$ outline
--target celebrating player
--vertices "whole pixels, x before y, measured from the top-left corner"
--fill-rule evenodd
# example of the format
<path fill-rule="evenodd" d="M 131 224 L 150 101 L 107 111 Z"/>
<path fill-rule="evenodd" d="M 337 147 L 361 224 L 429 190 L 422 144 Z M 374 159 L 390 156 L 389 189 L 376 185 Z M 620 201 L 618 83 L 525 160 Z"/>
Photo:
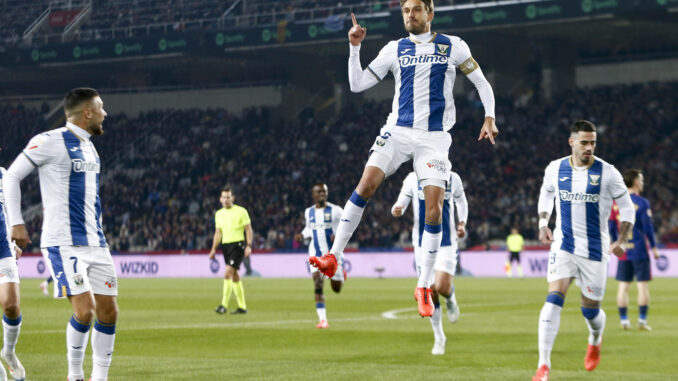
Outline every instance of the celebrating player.
<path fill-rule="evenodd" d="M 551 162 L 546 169 L 538 201 L 539 224 L 539 238 L 542 243 L 551 245 L 548 266 L 548 295 L 540 314 L 538 335 L 539 357 L 538 369 L 532 381 L 543 381 L 549 379 L 551 367 L 550 355 L 560 324 L 560 316 L 567 291 L 574 278 L 581 289 L 581 310 L 590 332 L 584 367 L 591 372 L 600 362 L 600 350 L 606 317 L 605 312 L 599 307 L 605 292 L 609 251 L 618 256 L 623 255 L 625 243 L 634 221 L 633 205 L 621 175 L 614 166 L 593 155 L 596 145 L 596 129 L 593 123 L 581 119 L 570 127 L 569 143 L 572 148 L 572 155 Z M 613 200 L 617 201 L 620 211 L 622 224 L 619 239 L 610 245 L 607 223 Z M 557 218 L 554 233 L 549 229 L 548 222 L 556 199 Z"/>
<path fill-rule="evenodd" d="M 619 260 L 615 279 L 619 282 L 617 297 L 617 304 L 620 317 L 620 322 L 623 329 L 630 329 L 630 323 L 627 312 L 628 304 L 628 291 L 635 275 L 637 281 L 639 313 L 638 325 L 640 330 L 650 331 L 651 327 L 647 323 L 647 315 L 650 301 L 649 284 L 651 278 L 650 261 L 645 238 L 647 237 L 655 259 L 659 257 L 653 228 L 651 207 L 649 201 L 640 195 L 644 187 L 644 175 L 639 169 L 630 169 L 624 173 L 624 181 L 629 190 L 635 209 L 635 218 L 636 222 L 631 233 L 630 240 L 626 245 L 627 251 Z"/>
<path fill-rule="evenodd" d="M 310 240 L 309 249 L 309 257 L 319 257 L 328 251 L 337 228 L 342 211 L 341 207 L 327 202 L 328 192 L 327 184 L 317 183 L 312 187 L 312 197 L 315 204 L 305 209 L 304 213 L 305 219 L 305 227 L 297 239 Z M 312 273 L 315 289 L 315 294 L 316 310 L 319 320 L 316 328 L 329 328 L 326 314 L 325 301 L 323 293 L 324 285 L 324 276 L 317 269 L 312 267 Z M 345 271 L 337 271 L 331 279 L 331 285 L 332 289 L 335 293 L 339 293 L 343 285 L 345 277 Z"/>
<path fill-rule="evenodd" d="M 440 307 L 438 296 L 442 296 L 446 303 L 448 319 L 453 323 L 457 321 L 460 313 L 454 291 L 453 281 L 459 252 L 457 242 L 457 237 L 462 238 L 466 235 L 466 223 L 468 215 L 468 205 L 461 180 L 458 174 L 451 171 L 445 191 L 442 222 L 442 234 L 441 247 L 435 262 L 435 281 L 432 288 L 432 295 L 434 311 L 431 321 L 434 334 L 434 346 L 432 350 L 432 355 L 441 355 L 445 353 L 446 338 L 442 326 L 442 311 Z M 421 273 L 421 264 L 425 256 L 421 246 L 424 226 L 420 221 L 424 218 L 425 204 L 422 188 L 417 179 L 415 173 L 411 171 L 405 179 L 396 203 L 392 206 L 391 213 L 396 217 L 401 217 L 410 203 L 412 203 L 413 219 L 412 241 L 414 248 L 417 273 Z M 456 204 L 459 223 L 455 225 L 454 214 Z"/>
<path fill-rule="evenodd" d="M 434 13 L 433 0 L 400 0 L 405 29 L 410 33 L 409 37 L 389 42 L 364 71 L 361 66 L 359 53 L 362 42 L 366 35 L 366 29 L 360 26 L 352 14 L 353 25 L 348 34 L 350 45 L 349 68 L 349 81 L 352 92 L 361 92 L 379 83 L 391 71 L 395 78 L 395 92 L 392 111 L 370 150 L 371 154 L 359 183 L 344 208 L 332 248 L 323 257 L 310 259 L 311 264 L 330 277 L 335 274 L 344 249 L 360 221 L 366 205 L 384 179 L 394 173 L 404 162 L 412 160 L 425 200 L 424 226 L 421 245 L 424 256 L 421 262 L 421 271 L 415 292 L 420 316 L 432 316 L 434 311 L 431 297 L 430 280 L 442 237 L 442 212 L 446 183 L 449 179 L 451 164 L 448 159 L 451 137 L 448 131 L 453 127 L 456 117 L 452 92 L 457 67 L 473 82 L 477 89 L 485 109 L 485 119 L 478 140 L 488 138 L 494 145 L 494 138 L 498 133 L 494 119 L 494 97 L 492 89 L 464 41 L 457 37 L 430 32 Z"/>
<path fill-rule="evenodd" d="M 24 224 L 20 206 L 21 194 L 19 182 L 38 167 L 44 216 L 40 245 L 44 255 L 47 259 L 51 273 L 58 287 L 58 294 L 69 298 L 74 313 L 67 326 L 68 380 L 84 380 L 83 362 L 91 323 L 96 313 L 91 341 L 92 345 L 93 368 L 91 377 L 93 381 L 106 380 L 112 359 L 118 310 L 116 298 L 118 292 L 116 271 L 102 228 L 102 210 L 99 195 L 100 159 L 90 138 L 104 133 L 102 124 L 106 116 L 101 98 L 96 90 L 88 88 L 76 88 L 67 93 L 64 99 L 64 108 L 67 120 L 67 126 L 35 135 L 7 171 L 5 187 L 8 214 L 12 227 L 12 238 L 22 248 L 31 242 Z"/>

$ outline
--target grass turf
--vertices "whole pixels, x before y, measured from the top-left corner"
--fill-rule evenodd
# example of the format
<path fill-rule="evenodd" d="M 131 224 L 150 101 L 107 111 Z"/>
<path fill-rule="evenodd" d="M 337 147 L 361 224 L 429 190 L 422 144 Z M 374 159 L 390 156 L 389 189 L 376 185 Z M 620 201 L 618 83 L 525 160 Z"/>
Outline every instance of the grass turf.
<path fill-rule="evenodd" d="M 113 362 L 109 376 L 111 380 L 263 379 L 280 380 L 509 380 L 528 380 L 533 375 L 537 364 L 537 327 L 539 312 L 546 296 L 546 281 L 542 279 L 510 279 L 458 278 L 455 282 L 462 315 L 456 325 L 444 320 L 447 343 L 445 356 L 431 356 L 433 338 L 429 320 L 418 317 L 412 295 L 415 279 L 366 279 L 350 278 L 341 294 L 334 295 L 327 284 L 325 290 L 330 329 L 318 331 L 311 279 L 262 279 L 244 278 L 244 284 L 248 307 L 247 315 L 218 315 L 214 311 L 221 298 L 222 279 L 120 279 L 119 316 Z M 672 323 L 671 317 L 678 315 L 678 279 L 656 279 L 651 284 L 652 299 L 649 317 L 653 332 L 621 331 L 615 303 L 616 283 L 610 278 L 603 306 L 608 316 L 600 364 L 594 372 L 584 371 L 583 360 L 586 349 L 588 332 L 579 308 L 578 288 L 573 285 L 566 301 L 552 357 L 552 380 L 678 380 L 675 363 L 678 338 L 678 325 Z M 71 314 L 69 302 L 43 297 L 38 287 L 39 279 L 23 279 L 21 284 L 23 324 L 17 352 L 27 371 L 27 380 L 64 380 L 67 376 L 65 326 Z M 634 323 L 637 316 L 635 287 L 631 289 L 629 315 Z M 91 350 L 88 346 L 84 373 L 91 372 Z M 383 318 L 382 313 L 395 310 L 395 319 Z M 229 312 L 236 308 L 232 297 Z"/>

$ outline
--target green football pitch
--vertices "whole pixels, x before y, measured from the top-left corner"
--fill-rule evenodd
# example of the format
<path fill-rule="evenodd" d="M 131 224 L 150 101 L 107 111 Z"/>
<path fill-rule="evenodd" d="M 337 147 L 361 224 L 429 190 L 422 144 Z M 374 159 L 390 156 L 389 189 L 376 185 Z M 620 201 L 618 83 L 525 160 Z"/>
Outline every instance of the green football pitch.
<path fill-rule="evenodd" d="M 119 317 L 110 380 L 370 380 L 529 380 L 534 373 L 537 363 L 537 330 L 538 316 L 546 294 L 545 279 L 498 279 L 460 278 L 456 280 L 457 296 L 462 315 L 456 325 L 444 320 L 447 343 L 445 356 L 431 356 L 433 339 L 429 320 L 418 317 L 413 296 L 414 279 L 349 279 L 342 293 L 337 295 L 325 288 L 330 329 L 318 330 L 311 279 L 266 279 L 244 278 L 248 309 L 247 315 L 218 315 L 214 311 L 220 300 L 222 281 L 218 279 L 120 279 Z M 588 332 L 579 308 L 578 288 L 572 286 L 563 311 L 560 330 L 552 356 L 552 380 L 678 380 L 678 292 L 678 279 L 657 279 L 651 283 L 652 299 L 649 319 L 653 332 L 621 331 L 615 304 L 616 282 L 610 279 L 604 305 L 608 317 L 599 367 L 592 373 L 583 369 Z M 21 284 L 23 324 L 17 352 L 27 371 L 27 380 L 65 380 L 67 375 L 65 328 L 71 314 L 68 301 L 43 297 L 38 287 L 39 279 L 24 279 Z M 635 326 L 637 311 L 633 286 L 629 313 Z M 91 347 L 84 362 L 86 375 L 91 371 Z M 229 310 L 236 308 L 232 299 Z"/>

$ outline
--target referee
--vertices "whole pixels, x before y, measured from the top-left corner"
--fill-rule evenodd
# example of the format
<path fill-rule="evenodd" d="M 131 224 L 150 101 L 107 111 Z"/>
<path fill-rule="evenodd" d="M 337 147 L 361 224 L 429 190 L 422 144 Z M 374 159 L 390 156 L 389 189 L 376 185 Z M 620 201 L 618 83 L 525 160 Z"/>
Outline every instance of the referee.
<path fill-rule="evenodd" d="M 243 259 L 250 256 L 253 236 L 250 217 L 246 209 L 234 203 L 234 195 L 232 189 L 227 187 L 221 190 L 220 201 L 223 207 L 215 213 L 215 230 L 212 247 L 208 258 L 214 259 L 217 248 L 221 244 L 226 266 L 224 277 L 223 294 L 221 304 L 216 308 L 215 312 L 222 314 L 226 313 L 226 308 L 232 292 L 235 292 L 238 308 L 231 314 L 245 314 L 247 310 L 243 288 L 238 271 Z"/>

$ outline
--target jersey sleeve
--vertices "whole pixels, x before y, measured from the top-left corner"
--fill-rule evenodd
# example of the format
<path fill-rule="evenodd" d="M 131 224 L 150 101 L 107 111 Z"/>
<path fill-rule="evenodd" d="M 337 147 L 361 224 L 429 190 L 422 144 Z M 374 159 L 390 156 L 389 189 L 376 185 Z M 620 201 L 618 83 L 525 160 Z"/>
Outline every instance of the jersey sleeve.
<path fill-rule="evenodd" d="M 305 224 L 304 228 L 301 233 L 301 234 L 304 239 L 310 239 L 312 236 L 312 232 L 309 226 L 309 214 L 311 209 L 307 208 L 304 213 Z"/>
<path fill-rule="evenodd" d="M 642 216 L 643 224 L 643 229 L 646 236 L 652 248 L 656 247 L 656 242 L 652 220 L 652 216 L 651 207 L 649 201 L 645 199 L 645 209 Z"/>
<path fill-rule="evenodd" d="M 457 207 L 457 214 L 460 222 L 466 223 L 468 218 L 468 202 L 465 193 L 462 181 L 460 177 L 457 173 L 453 172 L 452 175 L 452 194 L 455 206 Z"/>
<path fill-rule="evenodd" d="M 397 41 L 392 41 L 383 47 L 375 59 L 368 65 L 367 69 L 380 81 L 385 78 L 389 71 L 394 71 L 394 67 L 397 57 Z"/>
<path fill-rule="evenodd" d="M 340 222 L 342 213 L 343 213 L 343 209 L 337 205 L 333 205 L 332 208 L 332 229 L 335 234 L 337 232 L 338 226 Z"/>
<path fill-rule="evenodd" d="M 629 192 L 624 182 L 623 178 L 621 174 L 614 166 L 610 165 L 608 169 L 610 172 L 610 176 L 607 182 L 607 190 L 609 195 L 615 200 L 621 198 L 625 194 Z"/>
<path fill-rule="evenodd" d="M 468 76 L 470 74 L 480 67 L 479 66 L 472 56 L 470 49 L 466 42 L 456 37 L 456 42 L 452 42 L 452 47 L 451 56 L 453 64 L 459 68 L 462 73 Z"/>
<path fill-rule="evenodd" d="M 35 167 L 39 167 L 47 163 L 59 154 L 56 138 L 55 140 L 49 131 L 35 136 L 31 139 L 25 148 L 22 153 Z"/>
<path fill-rule="evenodd" d="M 556 194 L 556 187 L 554 183 L 555 175 L 555 167 L 552 163 L 547 166 L 545 171 L 542 186 L 541 186 L 538 204 L 538 213 L 546 212 L 550 215 L 553 211 L 554 205 L 554 201 Z"/>
<path fill-rule="evenodd" d="M 242 226 L 246 226 L 252 223 L 248 212 L 246 208 L 242 208 L 243 213 L 242 214 L 241 220 Z"/>

